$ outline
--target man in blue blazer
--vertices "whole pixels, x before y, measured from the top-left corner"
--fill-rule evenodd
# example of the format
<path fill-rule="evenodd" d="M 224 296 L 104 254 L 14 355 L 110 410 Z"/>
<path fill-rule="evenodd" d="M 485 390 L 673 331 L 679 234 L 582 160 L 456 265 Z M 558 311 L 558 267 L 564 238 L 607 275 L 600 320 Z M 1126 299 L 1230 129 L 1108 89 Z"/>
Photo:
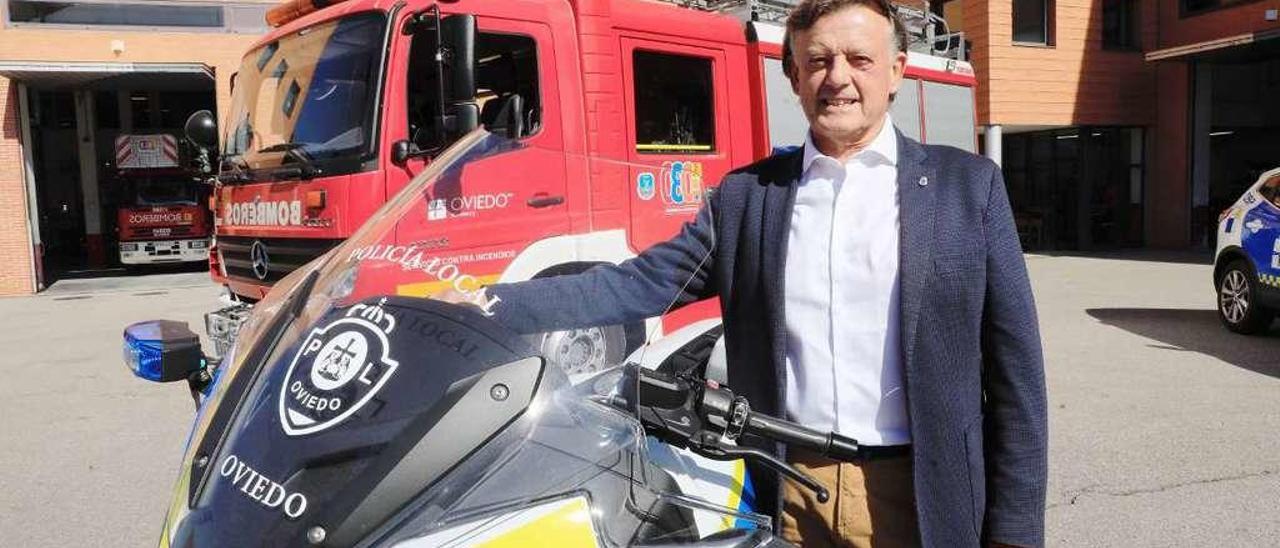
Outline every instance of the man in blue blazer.
<path fill-rule="evenodd" d="M 825 484 L 834 496 L 827 505 L 773 475 L 755 478 L 764 509 L 779 511 L 782 536 L 806 546 L 1042 546 L 1047 467 L 1047 420 L 1042 355 L 1034 301 L 1000 170 L 990 161 L 955 148 L 922 145 L 896 132 L 886 112 L 905 68 L 903 31 L 886 0 L 804 0 L 788 20 L 783 62 L 811 126 L 804 148 L 771 157 L 728 174 L 695 218 L 676 236 L 619 265 L 599 266 L 583 274 L 488 287 L 499 320 L 522 332 L 628 323 L 661 314 L 668 308 L 719 295 L 729 363 L 728 383 L 758 410 L 852 437 L 868 448 L 865 458 L 843 463 L 793 451 L 786 459 Z"/>

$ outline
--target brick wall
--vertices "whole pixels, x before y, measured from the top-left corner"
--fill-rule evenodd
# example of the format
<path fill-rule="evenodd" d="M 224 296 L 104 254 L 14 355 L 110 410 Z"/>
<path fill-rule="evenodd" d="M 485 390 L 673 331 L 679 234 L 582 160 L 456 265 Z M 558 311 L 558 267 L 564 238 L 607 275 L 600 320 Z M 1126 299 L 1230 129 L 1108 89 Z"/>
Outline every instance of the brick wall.
<path fill-rule="evenodd" d="M 1160 248 L 1182 248 L 1190 243 L 1190 160 L 1189 129 L 1191 112 L 1189 72 L 1186 64 L 1176 62 L 1158 63 L 1158 73 L 1160 89 L 1157 122 L 1149 133 L 1153 140 L 1153 157 L 1148 170 L 1147 210 L 1150 216 L 1146 240 L 1150 246 Z"/>
<path fill-rule="evenodd" d="M 238 68 L 242 57 L 259 36 L 243 34 L 115 31 L 111 30 L 59 30 L 24 28 L 0 28 L 0 60 L 12 61 L 60 62 L 155 63 L 201 63 L 213 68 L 216 76 L 215 92 L 220 117 L 225 116 L 230 104 L 230 77 Z M 115 39 L 123 42 L 124 51 L 118 55 L 112 51 L 112 43 Z"/>
<path fill-rule="evenodd" d="M 28 294 L 34 291 L 31 265 L 32 253 L 28 229 L 22 154 L 19 144 L 20 130 L 17 86 L 7 79 L 0 76 L 0 296 Z"/>

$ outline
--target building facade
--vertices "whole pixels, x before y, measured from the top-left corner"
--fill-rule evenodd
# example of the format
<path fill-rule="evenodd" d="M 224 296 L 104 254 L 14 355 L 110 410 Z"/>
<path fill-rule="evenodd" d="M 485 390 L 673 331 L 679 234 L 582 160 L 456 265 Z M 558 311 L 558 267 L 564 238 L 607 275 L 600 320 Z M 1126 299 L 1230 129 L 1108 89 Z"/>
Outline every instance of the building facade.
<path fill-rule="evenodd" d="M 980 82 L 975 99 L 982 151 L 1001 164 L 1024 246 L 1027 250 L 1091 250 L 1134 247 L 1182 248 L 1211 246 L 1217 215 L 1260 173 L 1280 163 L 1280 0 L 935 0 L 930 7 L 965 44 Z M 0 295 L 30 294 L 61 276 L 113 265 L 113 208 L 120 197 L 112 181 L 111 142 L 124 133 L 180 133 L 183 121 L 194 109 L 228 109 L 232 77 L 248 47 L 267 29 L 263 16 L 276 0 L 0 0 Z"/>
<path fill-rule="evenodd" d="M 1001 164 L 1025 248 L 1033 250 L 1091 250 L 1132 247 L 1178 248 L 1211 246 L 1217 215 L 1262 171 L 1280 165 L 1280 120 L 1276 98 L 1280 96 L 1280 25 L 1276 15 L 1280 1 L 1180 0 L 952 0 L 941 7 L 952 31 L 963 30 L 980 83 L 977 107 L 985 154 Z"/>
<path fill-rule="evenodd" d="M 245 51 L 267 28 L 264 17 L 274 1 L 193 2 L 181 0 L 97 1 L 0 0 L 0 295 L 30 294 L 57 278 L 86 270 L 112 266 L 115 261 L 115 208 L 121 197 L 113 161 L 113 141 L 117 135 L 133 133 L 180 133 L 187 116 L 196 110 L 227 108 L 233 76 Z"/>

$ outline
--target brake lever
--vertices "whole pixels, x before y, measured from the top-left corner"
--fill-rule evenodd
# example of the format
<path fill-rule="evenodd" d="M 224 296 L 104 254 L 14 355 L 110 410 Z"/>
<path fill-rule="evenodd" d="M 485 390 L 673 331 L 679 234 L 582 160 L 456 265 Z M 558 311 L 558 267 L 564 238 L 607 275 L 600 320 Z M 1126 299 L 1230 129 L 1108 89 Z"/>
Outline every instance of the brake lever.
<path fill-rule="evenodd" d="M 794 467 L 761 450 L 749 447 L 724 445 L 716 434 L 704 431 L 690 440 L 689 448 L 700 455 L 713 460 L 724 461 L 742 459 L 752 459 L 762 462 L 814 492 L 819 503 L 826 503 L 829 499 L 829 492 L 817 480 Z"/>

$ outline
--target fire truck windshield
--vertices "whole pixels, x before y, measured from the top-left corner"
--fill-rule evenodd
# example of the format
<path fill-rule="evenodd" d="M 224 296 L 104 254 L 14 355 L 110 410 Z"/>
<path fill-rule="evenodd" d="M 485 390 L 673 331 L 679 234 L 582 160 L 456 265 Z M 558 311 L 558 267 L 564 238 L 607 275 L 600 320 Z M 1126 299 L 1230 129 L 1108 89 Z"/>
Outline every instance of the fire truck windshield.
<path fill-rule="evenodd" d="M 200 198 L 201 184 L 190 178 L 185 178 L 178 176 L 170 177 L 150 177 L 138 179 L 131 181 L 132 199 L 134 205 L 141 206 L 170 205 L 197 205 Z"/>
<path fill-rule="evenodd" d="M 374 113 L 386 24 L 385 13 L 368 12 L 316 25 L 288 35 L 250 51 L 244 58 L 237 77 L 222 160 L 245 172 L 232 183 L 278 176 L 279 168 L 288 168 L 306 158 L 305 169 L 318 168 L 326 174 L 350 173 L 358 170 L 373 141 Z"/>

